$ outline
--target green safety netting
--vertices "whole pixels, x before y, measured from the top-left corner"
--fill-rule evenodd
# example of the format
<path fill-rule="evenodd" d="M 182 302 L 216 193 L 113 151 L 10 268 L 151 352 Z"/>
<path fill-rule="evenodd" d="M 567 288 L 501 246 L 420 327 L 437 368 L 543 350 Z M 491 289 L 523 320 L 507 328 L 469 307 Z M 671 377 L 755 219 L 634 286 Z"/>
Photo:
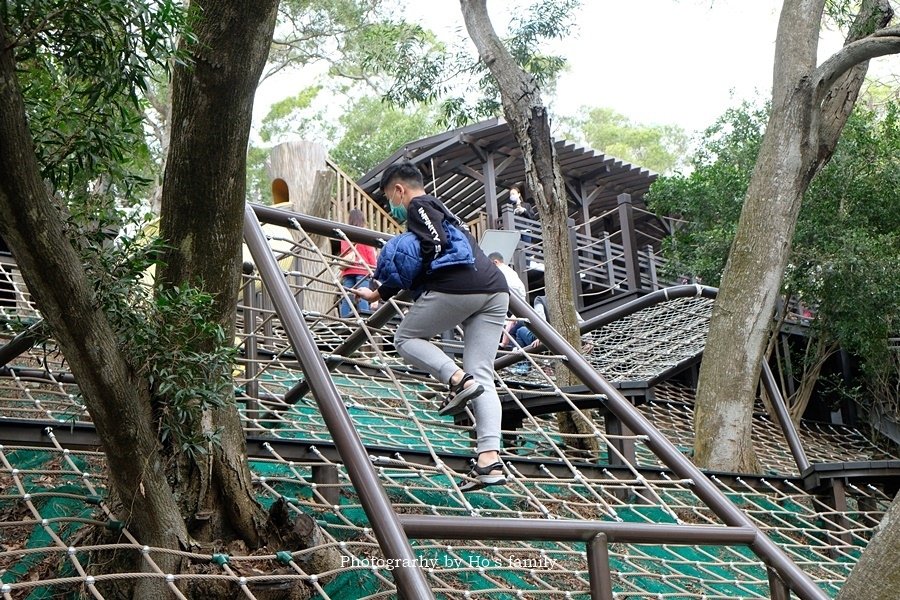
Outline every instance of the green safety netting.
<path fill-rule="evenodd" d="M 530 369 L 505 369 L 497 374 L 499 391 L 525 414 L 521 428 L 504 432 L 511 483 L 502 488 L 462 495 L 457 486 L 462 473 L 448 467 L 450 459 L 472 455 L 471 426 L 436 414 L 443 387 L 402 365 L 389 345 L 394 325 L 370 329 L 362 318 L 341 319 L 335 316 L 341 258 L 322 250 L 300 227 L 271 236 L 271 243 L 300 266 L 286 275 L 319 348 L 326 357 L 358 326 L 366 329 L 367 343 L 344 361 L 333 380 L 365 445 L 387 451 L 374 459 L 377 473 L 397 513 L 544 519 L 585 519 L 647 523 L 723 525 L 693 494 L 691 483 L 667 472 L 641 436 L 609 436 L 598 414 L 593 434 L 602 448 L 588 472 L 571 460 L 570 438 L 560 435 L 554 415 L 530 414 L 522 389 L 536 386 L 553 391 L 566 403 L 573 398 L 556 388 L 551 369 L 561 358 L 547 354 L 523 357 Z M 209 556 L 195 555 L 195 561 L 211 563 L 211 574 L 235 585 L 235 593 L 252 598 L 265 577 L 263 565 L 305 583 L 321 599 L 392 598 L 396 593 L 393 580 L 343 465 L 323 448 L 333 440 L 310 393 L 289 405 L 283 395 L 304 378 L 260 280 L 251 274 L 243 280 L 254 305 L 238 304 L 240 360 L 236 366 L 236 393 L 247 434 L 304 444 L 312 458 L 301 461 L 280 456 L 275 448 L 250 462 L 259 499 L 265 506 L 282 497 L 293 510 L 313 516 L 324 530 L 323 543 L 336 547 L 348 563 L 337 572 L 314 575 L 305 570 L 309 550 L 286 549 L 262 557 L 233 556 L 221 566 Z M 102 525 L 121 532 L 122 548 L 140 547 L 107 506 L 103 455 L 68 450 L 54 440 L 50 448 L 37 449 L 4 444 L 0 451 L 2 471 L 0 567 L 4 597 L 39 598 L 98 591 L 91 583 L 91 553 L 79 548 L 86 527 Z M 754 440 L 768 476 L 715 480 L 731 499 L 829 594 L 835 595 L 871 535 L 889 499 L 878 486 L 849 484 L 848 509 L 839 514 L 821 498 L 805 491 L 779 429 L 760 411 L 754 418 Z M 588 598 L 588 572 L 584 543 L 416 540 L 412 543 L 437 598 Z M 739 546 L 610 544 L 610 560 L 616 598 L 769 598 L 766 568 L 747 548 Z M 701 297 L 668 301 L 586 335 L 584 352 L 596 369 L 613 381 L 647 380 L 702 350 L 712 302 Z M 55 422 L 57 429 L 91 420 L 52 340 L 19 356 L 0 377 L 1 416 Z M 639 409 L 685 453 L 692 447 L 692 390 L 683 384 L 668 381 L 657 385 Z M 804 422 L 799 431 L 812 461 L 864 460 L 891 455 L 850 427 Z M 623 440 L 634 445 L 634 463 L 611 469 Z M 548 468 L 526 475 L 517 471 L 516 459 L 541 460 Z M 313 470 L 325 466 L 337 470 L 337 484 L 315 483 Z M 16 314 L 37 316 L 26 295 Z M 446 339 L 448 350 L 458 349 L 461 339 Z M 10 338 L 16 329 L 10 324 L 4 336 Z"/>

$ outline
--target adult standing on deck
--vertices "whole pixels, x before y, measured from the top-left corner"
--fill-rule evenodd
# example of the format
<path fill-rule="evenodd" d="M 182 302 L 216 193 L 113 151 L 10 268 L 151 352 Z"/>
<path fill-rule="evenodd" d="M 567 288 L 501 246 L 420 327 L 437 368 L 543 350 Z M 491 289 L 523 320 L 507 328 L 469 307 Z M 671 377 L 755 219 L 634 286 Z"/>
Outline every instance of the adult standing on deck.
<path fill-rule="evenodd" d="M 466 491 L 489 485 L 505 484 L 506 480 L 499 454 L 501 439 L 501 407 L 494 383 L 493 364 L 508 308 L 509 295 L 505 277 L 480 249 L 463 224 L 436 198 L 426 193 L 421 172 L 410 161 L 388 166 L 381 179 L 381 187 L 389 202 L 392 216 L 401 223 L 406 221 L 408 231 L 415 235 L 421 247 L 422 268 L 415 284 L 425 290 L 409 310 L 395 333 L 394 342 L 398 352 L 407 362 L 426 371 L 450 387 L 450 393 L 438 413 L 443 415 L 461 412 L 469 402 L 473 403 L 477 438 L 477 460 L 471 476 L 474 481 L 460 486 Z M 465 336 L 462 368 L 430 340 L 439 333 L 461 326 Z M 471 255 L 471 263 L 440 267 L 442 255 L 457 253 L 458 248 L 451 248 L 447 225 L 462 230 L 463 236 L 453 236 Z M 382 284 L 374 290 L 353 290 L 357 295 L 371 301 L 388 299 L 401 290 Z"/>

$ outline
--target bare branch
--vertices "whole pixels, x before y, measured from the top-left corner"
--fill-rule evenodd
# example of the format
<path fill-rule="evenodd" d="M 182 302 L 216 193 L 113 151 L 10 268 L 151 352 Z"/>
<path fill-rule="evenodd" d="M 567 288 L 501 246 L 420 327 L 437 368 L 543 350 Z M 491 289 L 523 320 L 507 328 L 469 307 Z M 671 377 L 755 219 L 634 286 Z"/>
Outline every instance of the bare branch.
<path fill-rule="evenodd" d="M 813 80 L 820 100 L 831 88 L 841 75 L 856 65 L 876 57 L 900 53 L 900 27 L 892 27 L 878 30 L 866 38 L 848 44 L 819 66 L 815 71 Z"/>

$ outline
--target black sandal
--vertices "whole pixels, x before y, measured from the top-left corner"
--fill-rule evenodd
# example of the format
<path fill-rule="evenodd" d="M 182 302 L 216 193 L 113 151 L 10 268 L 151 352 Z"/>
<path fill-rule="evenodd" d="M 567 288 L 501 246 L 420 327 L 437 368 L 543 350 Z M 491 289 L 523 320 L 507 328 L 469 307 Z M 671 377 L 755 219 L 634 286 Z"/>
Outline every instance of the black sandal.
<path fill-rule="evenodd" d="M 463 412 L 467 403 L 471 400 L 481 395 L 484 391 L 484 387 L 476 382 L 473 385 L 466 387 L 466 383 L 475 379 L 472 375 L 465 373 L 459 382 L 454 385 L 450 385 L 450 393 L 444 401 L 438 411 L 439 415 L 451 415 Z"/>
<path fill-rule="evenodd" d="M 480 467 L 476 464 L 467 476 L 472 480 L 463 481 L 459 486 L 461 491 L 466 492 L 478 490 L 488 486 L 499 485 L 504 485 L 508 482 L 503 470 L 503 465 L 501 461 L 497 461 L 484 467 Z M 493 471 L 500 471 L 500 474 L 494 474 Z"/>

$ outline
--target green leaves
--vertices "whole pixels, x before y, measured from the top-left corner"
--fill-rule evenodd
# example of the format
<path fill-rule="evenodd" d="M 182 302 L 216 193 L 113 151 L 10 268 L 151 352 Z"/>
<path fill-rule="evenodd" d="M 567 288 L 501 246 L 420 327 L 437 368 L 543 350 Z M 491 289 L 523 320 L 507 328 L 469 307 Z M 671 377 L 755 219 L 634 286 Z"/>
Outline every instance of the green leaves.
<path fill-rule="evenodd" d="M 273 104 L 262 122 L 259 134 L 262 141 L 268 143 L 279 137 L 288 134 L 303 135 L 308 119 L 301 119 L 302 111 L 308 110 L 323 88 L 317 85 L 305 88 L 295 95 L 284 99 Z"/>
<path fill-rule="evenodd" d="M 143 1 L 139 0 L 34 0 L 0 5 L 0 16 L 14 41 L 19 80 L 25 97 L 27 115 L 44 177 L 65 196 L 78 195 L 101 174 L 111 183 L 127 179 L 130 174 L 128 164 L 145 149 L 141 120 L 142 109 L 140 98 L 155 68 L 166 70 L 169 59 L 176 55 L 174 41 L 178 33 L 186 34 L 186 15 L 179 2 L 172 0 Z M 132 191 L 133 187 L 126 185 L 123 190 Z"/>
<path fill-rule="evenodd" d="M 153 270 L 164 247 L 160 240 L 131 235 L 102 245 L 91 245 L 83 249 L 89 274 L 95 282 L 98 301 L 107 314 L 118 337 L 117 342 L 132 368 L 149 382 L 161 440 L 177 450 L 194 455 L 205 452 L 218 438 L 218 432 L 205 431 L 200 419 L 204 411 L 223 407 L 233 401 L 232 366 L 237 352 L 222 327 L 217 323 L 212 295 L 187 285 L 154 291 L 150 285 Z M 139 219 L 130 223 L 128 229 L 135 231 L 152 229 Z"/>
<path fill-rule="evenodd" d="M 346 113 L 340 117 L 339 121 L 344 133 L 340 140 L 329 153 L 341 168 L 354 177 L 360 176 L 388 156 L 405 143 L 437 133 L 441 130 L 434 112 L 423 107 L 414 110 L 398 108 L 376 98 L 366 97 L 355 102 Z"/>
<path fill-rule="evenodd" d="M 571 16 L 580 4 L 580 0 L 559 0 L 554 2 L 539 1 L 529 6 L 522 12 L 523 16 L 515 17 L 510 24 L 511 36 L 506 42 L 512 55 L 523 69 L 534 77 L 539 88 L 544 89 L 550 88 L 566 65 L 566 60 L 560 56 L 540 54 L 539 48 L 545 40 L 562 39 L 571 32 L 572 24 Z"/>
<path fill-rule="evenodd" d="M 563 120 L 564 126 L 575 128 L 574 139 L 584 138 L 590 146 L 597 150 L 634 164 L 642 166 L 659 173 L 667 174 L 683 164 L 688 147 L 688 136 L 680 127 L 663 125 L 646 125 L 632 122 L 629 118 L 609 108 L 597 107 L 588 109 L 584 106 L 577 117 Z"/>
<path fill-rule="evenodd" d="M 893 102 L 880 112 L 858 107 L 849 119 L 831 162 L 813 181 L 800 212 L 787 284 L 818 304 L 819 317 L 830 335 L 846 349 L 864 358 L 864 367 L 873 373 L 890 366 L 887 339 L 900 331 L 900 279 L 897 275 L 897 266 L 900 262 L 900 125 L 897 105 Z"/>
<path fill-rule="evenodd" d="M 513 18 L 503 41 L 518 65 L 533 77 L 538 88 L 547 93 L 552 89 L 559 75 L 566 66 L 564 57 L 542 53 L 541 47 L 545 41 L 563 38 L 571 30 L 573 10 L 580 5 L 580 0 L 555 0 L 551 2 L 541 1 L 535 2 L 521 12 L 521 16 Z M 484 64 L 462 49 L 447 60 L 448 67 L 457 77 L 456 82 L 448 78 L 444 94 L 433 94 L 432 99 L 439 100 L 442 124 L 459 127 L 476 120 L 501 114 L 500 94 L 495 81 Z"/>
<path fill-rule="evenodd" d="M 664 249 L 669 260 L 665 268 L 670 276 L 691 275 L 701 276 L 708 285 L 718 286 L 733 238 L 753 167 L 757 158 L 768 111 L 745 103 L 737 108 L 729 110 L 703 133 L 703 143 L 690 162 L 691 174 L 662 177 L 653 185 L 647 198 L 648 204 L 655 212 L 680 218 L 686 221 L 674 235 L 665 241 Z"/>
<path fill-rule="evenodd" d="M 896 271 L 900 261 L 900 109 L 895 102 L 875 111 L 858 105 L 847 123 L 832 160 L 813 180 L 801 207 L 783 287 L 816 309 L 815 334 L 836 342 L 861 359 L 870 387 L 867 398 L 874 399 L 872 382 L 896 379 L 896 358 L 888 348 L 888 339 L 900 331 L 900 281 Z M 671 275 L 700 274 L 706 282 L 717 286 L 732 240 L 767 119 L 766 111 L 746 104 L 729 111 L 704 133 L 704 143 L 693 158 L 691 174 L 660 178 L 653 186 L 647 200 L 654 211 L 683 218 L 687 223 L 663 243 Z"/>
<path fill-rule="evenodd" d="M 145 298 L 140 311 L 131 311 L 123 320 L 128 337 L 125 347 L 131 361 L 148 379 L 152 388 L 162 441 L 191 454 L 205 452 L 208 444 L 218 438 L 218 432 L 203 431 L 201 416 L 205 411 L 226 406 L 233 398 L 231 370 L 236 351 L 226 339 L 223 328 L 215 322 L 213 296 L 187 286 L 157 291 L 153 299 Z"/>

